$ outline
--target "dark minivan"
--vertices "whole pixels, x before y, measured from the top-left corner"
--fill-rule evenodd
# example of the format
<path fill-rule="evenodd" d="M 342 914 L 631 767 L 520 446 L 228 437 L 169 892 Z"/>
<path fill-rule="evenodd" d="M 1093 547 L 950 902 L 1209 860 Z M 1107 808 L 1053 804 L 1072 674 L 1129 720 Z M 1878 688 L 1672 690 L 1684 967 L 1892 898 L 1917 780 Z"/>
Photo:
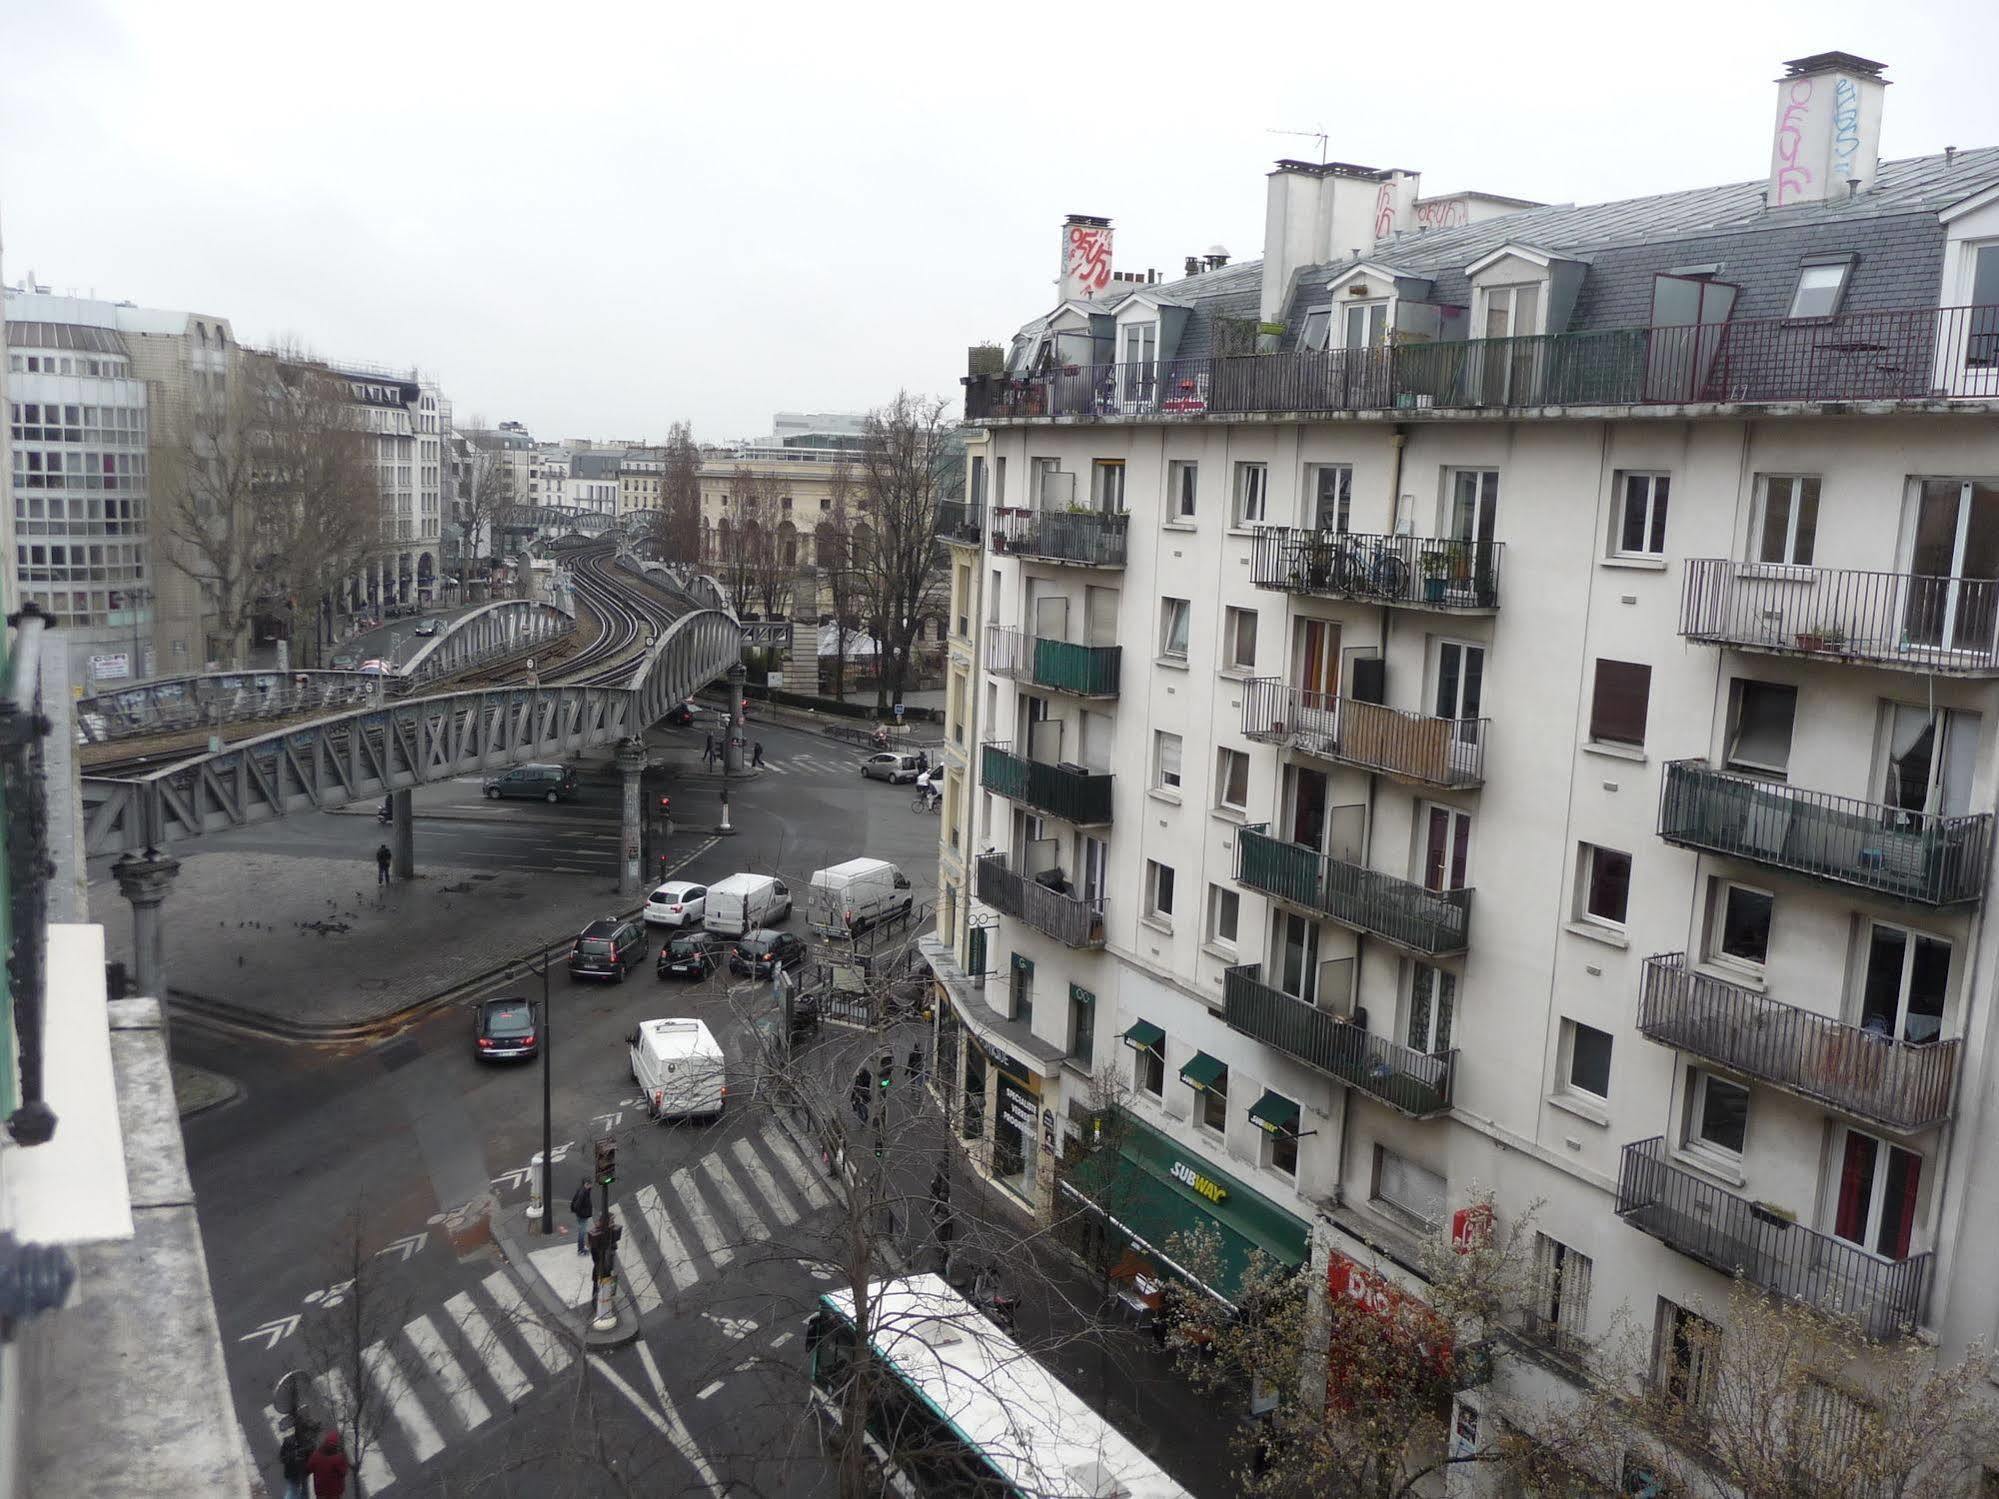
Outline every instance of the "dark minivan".
<path fill-rule="evenodd" d="M 601 919 L 589 924 L 575 940 L 568 962 L 569 973 L 578 978 L 608 978 L 621 982 L 629 971 L 643 962 L 649 948 L 644 927 L 635 920 Z"/>
<path fill-rule="evenodd" d="M 487 798 L 520 797 L 542 800 L 552 803 L 574 796 L 577 781 L 573 770 L 561 765 L 533 763 L 516 767 L 497 776 L 487 778 L 482 785 Z"/>
<path fill-rule="evenodd" d="M 479 1005 L 475 1013 L 475 1046 L 478 1057 L 483 1060 L 512 1059 L 531 1059 L 537 1055 L 539 1039 L 536 1021 L 537 1006 L 533 1000 L 515 997 L 489 999 Z"/>

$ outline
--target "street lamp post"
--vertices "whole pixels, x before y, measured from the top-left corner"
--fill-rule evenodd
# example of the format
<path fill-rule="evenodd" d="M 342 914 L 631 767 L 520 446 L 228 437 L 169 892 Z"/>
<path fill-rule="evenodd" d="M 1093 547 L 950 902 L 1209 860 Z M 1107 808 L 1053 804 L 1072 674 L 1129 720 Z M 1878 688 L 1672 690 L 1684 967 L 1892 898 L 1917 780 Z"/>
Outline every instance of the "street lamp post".
<path fill-rule="evenodd" d="M 552 1120 L 551 1100 L 552 1026 L 549 999 L 549 973 L 552 949 L 546 947 L 541 951 L 539 969 L 542 985 L 540 1048 L 542 1095 L 542 1139 L 540 1181 L 531 1183 L 529 1219 L 539 1216 L 543 1235 L 553 1235 Z"/>

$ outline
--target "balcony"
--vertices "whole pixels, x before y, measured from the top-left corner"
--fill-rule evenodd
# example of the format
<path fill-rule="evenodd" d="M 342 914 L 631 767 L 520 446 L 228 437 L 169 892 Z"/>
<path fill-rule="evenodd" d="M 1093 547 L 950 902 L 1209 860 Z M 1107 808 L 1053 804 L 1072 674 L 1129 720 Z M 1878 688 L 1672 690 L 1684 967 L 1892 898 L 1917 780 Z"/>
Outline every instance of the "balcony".
<path fill-rule="evenodd" d="M 982 745 L 981 783 L 986 790 L 1081 826 L 1105 825 L 1112 821 L 1112 775 L 1090 773 L 1079 767 L 1032 760 L 1000 743 Z"/>
<path fill-rule="evenodd" d="M 1665 1140 L 1655 1137 L 1623 1147 L 1616 1211 L 1627 1223 L 1725 1275 L 1742 1277 L 1768 1291 L 1854 1323 L 1870 1338 L 1885 1339 L 1920 1324 L 1931 1257 L 1927 1252 L 1889 1261 L 1802 1225 L 1670 1164 Z"/>
<path fill-rule="evenodd" d="M 1688 559 L 1683 582 L 1679 633 L 1691 640 L 1746 650 L 1958 676 L 1999 676 L 1999 581 L 1739 562 L 1722 558 Z"/>
<path fill-rule="evenodd" d="M 991 532 L 992 551 L 1034 560 L 1107 568 L 1125 567 L 1128 517 L 1125 513 L 1106 513 L 1084 510 L 1039 510 L 1001 509 L 994 514 Z"/>
<path fill-rule="evenodd" d="M 1490 721 L 1483 718 L 1455 720 L 1389 709 L 1383 706 L 1291 686 L 1276 678 L 1256 678 L 1244 684 L 1242 732 L 1251 739 L 1428 786 L 1447 789 L 1472 789 L 1484 783 L 1483 757 Z"/>
<path fill-rule="evenodd" d="M 1269 835 L 1266 824 L 1244 828 L 1238 836 L 1235 878 L 1241 884 L 1423 955 L 1440 956 L 1466 951 L 1471 890 L 1436 891 Z"/>
<path fill-rule="evenodd" d="M 1938 816 L 1802 789 L 1714 769 L 1702 760 L 1668 762 L 1660 805 L 1658 833 L 1668 843 L 1736 858 L 1917 904 L 1938 908 L 1978 902 L 1982 898 L 1989 858 L 1992 815 Z"/>
<path fill-rule="evenodd" d="M 976 860 L 976 894 L 982 902 L 1079 951 L 1103 947 L 1105 939 L 1105 898 L 1087 900 L 1049 883 L 1047 876 L 1032 878 L 1008 868 L 1004 855 L 986 854 Z M 1050 871 L 1059 881 L 1060 871 Z"/>
<path fill-rule="evenodd" d="M 1425 1118 L 1450 1111 L 1456 1051 L 1429 1055 L 1372 1034 L 1365 1029 L 1259 981 L 1259 964 L 1230 968 L 1225 972 L 1224 1017 L 1231 1027 L 1317 1069 L 1413 1118 Z"/>
<path fill-rule="evenodd" d="M 1498 609 L 1502 543 L 1458 539 L 1352 533 L 1285 527 L 1259 527 L 1251 545 L 1251 581 L 1257 586 L 1291 593 L 1453 613 L 1491 613 Z"/>
<path fill-rule="evenodd" d="M 985 508 L 982 504 L 956 500 L 939 500 L 936 506 L 936 535 L 947 541 L 976 546 L 982 542 L 985 520 Z"/>
<path fill-rule="evenodd" d="M 1648 958 L 1641 982 L 1639 1029 L 1652 1040 L 1698 1055 L 1831 1108 L 1905 1134 L 1941 1124 L 1951 1118 L 1955 1072 L 1962 1043 L 1957 1039 L 1915 1043 L 1850 1026 L 1823 1015 L 1779 1003 L 1757 992 L 1688 969 L 1684 953 Z"/>
<path fill-rule="evenodd" d="M 1112 698 L 1119 693 L 1121 646 L 1091 647 L 1035 636 L 1011 627 L 991 625 L 987 626 L 987 664 L 993 673 L 1042 688 L 1088 698 Z"/>
<path fill-rule="evenodd" d="M 1830 401 L 1880 403 L 1999 398 L 1999 305 L 1854 313 L 1819 319 L 1769 319 L 1627 328 L 1498 339 L 1403 341 L 1389 346 L 1086 365 L 1064 364 L 1033 375 L 983 375 L 965 379 L 967 421 L 1048 419 L 1162 421 L 1279 414 L 1390 412 L 1403 421 L 1428 411 L 1704 404 L 1725 406 Z"/>

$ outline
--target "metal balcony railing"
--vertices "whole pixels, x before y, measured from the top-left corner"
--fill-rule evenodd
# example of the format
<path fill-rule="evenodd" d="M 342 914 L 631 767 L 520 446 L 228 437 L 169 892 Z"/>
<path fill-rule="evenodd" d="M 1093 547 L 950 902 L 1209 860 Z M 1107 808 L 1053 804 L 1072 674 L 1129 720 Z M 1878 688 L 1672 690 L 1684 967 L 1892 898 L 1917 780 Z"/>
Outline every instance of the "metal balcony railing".
<path fill-rule="evenodd" d="M 991 545 L 993 552 L 1081 565 L 1118 568 L 1125 566 L 1128 518 L 1125 513 L 1107 513 L 1085 510 L 1043 510 L 999 509 L 992 518 Z"/>
<path fill-rule="evenodd" d="M 1251 580 L 1256 586 L 1301 594 L 1452 612 L 1491 612 L 1499 607 L 1499 576 L 1503 543 L 1472 540 L 1339 532 L 1319 529 L 1259 526 L 1251 545 Z"/>
<path fill-rule="evenodd" d="M 980 543 L 983 537 L 985 521 L 985 507 L 981 504 L 957 500 L 940 500 L 936 507 L 936 534 L 947 540 L 975 545 Z"/>
<path fill-rule="evenodd" d="M 1075 766 L 1051 764 L 1029 758 L 998 742 L 982 745 L 981 783 L 985 789 L 1079 825 L 1101 825 L 1112 821 L 1112 775 L 1092 773 Z"/>
<path fill-rule="evenodd" d="M 1160 420 L 1224 415 L 1389 410 L 1627 406 L 1670 403 L 1877 402 L 1999 397 L 1999 305 L 1852 313 L 1817 319 L 1768 319 L 1626 328 L 1510 338 L 1400 343 L 1380 347 L 1097 364 L 1061 364 L 1031 375 L 983 375 L 965 379 L 967 420 L 1062 418 Z"/>
<path fill-rule="evenodd" d="M 1687 560 L 1683 583 L 1680 633 L 1687 638 L 1720 645 L 1945 674 L 1999 675 L 1999 580 L 1790 566 L 1701 557 Z"/>
<path fill-rule="evenodd" d="M 1483 759 L 1490 719 L 1448 719 L 1413 713 L 1290 685 L 1277 678 L 1256 678 L 1244 683 L 1243 732 L 1248 738 L 1435 787 L 1457 789 L 1477 787 L 1484 782 Z"/>
<path fill-rule="evenodd" d="M 1869 1338 L 1885 1339 L 1920 1324 L 1932 1255 L 1926 1252 L 1891 1261 L 1798 1223 L 1671 1164 L 1663 1137 L 1626 1144 L 1622 1152 L 1616 1211 L 1627 1223 L 1728 1276 L 1739 1275 L 1767 1290 L 1852 1322 Z"/>
<path fill-rule="evenodd" d="M 1658 833 L 1666 842 L 1750 861 L 1919 904 L 1940 907 L 1981 901 L 1990 857 L 1992 814 L 1945 817 L 1774 783 L 1715 769 L 1700 759 L 1668 762 L 1660 802 Z"/>
<path fill-rule="evenodd" d="M 1447 955 L 1465 951 L 1472 890 L 1431 891 L 1425 887 L 1270 836 L 1264 824 L 1244 828 L 1237 837 L 1236 880 L 1244 885 L 1425 955 Z"/>
<path fill-rule="evenodd" d="M 1260 981 L 1260 965 L 1243 965 L 1225 970 L 1224 1013 L 1227 1024 L 1415 1118 L 1430 1117 L 1450 1110 L 1456 1050 L 1431 1055 L 1395 1043 Z"/>
<path fill-rule="evenodd" d="M 1051 690 L 1095 698 L 1115 697 L 1119 691 L 1121 646 L 1093 647 L 1040 637 L 1012 627 L 991 625 L 987 627 L 987 667 L 994 673 Z"/>
<path fill-rule="evenodd" d="M 1813 1012 L 1782 1004 L 1750 989 L 1689 970 L 1683 953 L 1656 955 L 1645 962 L 1641 984 L 1639 1030 L 1653 1040 L 1689 1052 L 1849 1114 L 1904 1133 L 1942 1124 L 1951 1118 L 1955 1073 L 1962 1044 L 1958 1037 L 1919 1044 L 1861 1029 Z"/>
<path fill-rule="evenodd" d="M 979 900 L 1074 949 L 1100 949 L 1105 943 L 1105 898 L 1085 899 L 1064 888 L 1048 883 L 1045 877 L 1032 878 L 1008 868 L 1004 854 L 985 854 L 976 860 L 976 889 Z"/>

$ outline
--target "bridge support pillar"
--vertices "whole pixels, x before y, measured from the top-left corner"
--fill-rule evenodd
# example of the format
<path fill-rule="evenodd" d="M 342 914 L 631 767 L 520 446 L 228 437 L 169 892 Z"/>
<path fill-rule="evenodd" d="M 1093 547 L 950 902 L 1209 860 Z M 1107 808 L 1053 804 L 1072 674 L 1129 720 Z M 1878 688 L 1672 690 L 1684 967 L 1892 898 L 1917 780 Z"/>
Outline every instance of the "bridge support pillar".
<path fill-rule="evenodd" d="M 640 891 L 642 876 L 642 812 L 641 779 L 647 763 L 647 752 L 643 739 L 633 738 L 620 741 L 616 753 L 616 763 L 622 778 L 621 826 L 619 877 L 619 893 L 630 897 Z"/>
<path fill-rule="evenodd" d="M 167 985 L 161 906 L 181 864 L 178 859 L 149 850 L 143 855 L 126 854 L 114 863 L 112 870 L 121 895 L 131 904 L 133 913 L 134 982 L 140 995 L 166 1001 Z"/>
<path fill-rule="evenodd" d="M 392 792 L 390 798 L 392 818 L 391 847 L 393 859 L 393 874 L 399 881 L 415 877 L 412 792 L 406 789 Z"/>
<path fill-rule="evenodd" d="M 747 673 L 739 660 L 730 665 L 726 673 L 729 696 L 728 712 L 729 728 L 725 753 L 725 775 L 741 774 L 745 768 L 746 737 L 743 710 L 743 691 Z"/>

